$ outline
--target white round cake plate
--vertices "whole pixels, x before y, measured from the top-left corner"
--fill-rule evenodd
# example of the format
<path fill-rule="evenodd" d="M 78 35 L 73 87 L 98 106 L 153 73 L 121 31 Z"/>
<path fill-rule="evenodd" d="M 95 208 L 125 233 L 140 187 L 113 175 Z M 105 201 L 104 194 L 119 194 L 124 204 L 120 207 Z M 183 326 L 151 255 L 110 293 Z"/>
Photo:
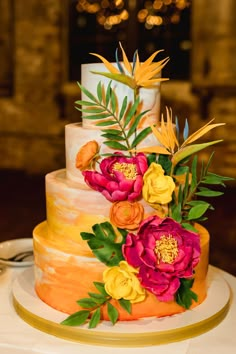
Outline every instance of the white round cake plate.
<path fill-rule="evenodd" d="M 218 325 L 223 320 L 227 313 L 230 305 L 230 289 L 226 281 L 217 269 L 209 267 L 209 284 L 208 295 L 205 301 L 200 305 L 193 309 L 177 315 L 160 318 L 148 318 L 136 321 L 128 322 L 118 322 L 113 326 L 109 321 L 103 321 L 94 329 L 88 329 L 88 324 L 77 327 L 71 327 L 59 324 L 67 317 L 67 315 L 52 308 L 39 299 L 34 290 L 34 280 L 33 267 L 22 272 L 15 280 L 13 286 L 13 301 L 15 309 L 19 316 L 31 326 L 49 334 L 65 339 L 91 345 L 95 345 L 121 347 L 140 347 L 157 345 L 180 341 L 191 338 L 206 332 Z"/>
<path fill-rule="evenodd" d="M 1 242 L 0 245 L 0 257 L 7 258 L 11 257 L 21 252 L 25 252 L 32 251 L 33 253 L 33 239 L 31 238 L 17 238 L 19 239 L 14 239 Z M 14 261 L 12 261 L 0 260 L 0 265 L 2 265 L 14 267 L 21 267 L 32 266 L 34 262 L 33 254 L 29 256 L 24 258 L 24 260 L 20 262 Z"/>

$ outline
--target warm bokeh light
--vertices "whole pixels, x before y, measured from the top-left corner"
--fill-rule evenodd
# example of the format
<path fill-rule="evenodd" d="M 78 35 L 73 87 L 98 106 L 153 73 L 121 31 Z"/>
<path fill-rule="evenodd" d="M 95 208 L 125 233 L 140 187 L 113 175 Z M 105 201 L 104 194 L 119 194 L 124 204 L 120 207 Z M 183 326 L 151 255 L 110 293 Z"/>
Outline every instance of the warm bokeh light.
<path fill-rule="evenodd" d="M 190 6 L 191 0 L 148 0 L 145 1 L 142 9 L 140 9 L 137 15 L 137 21 L 140 23 L 144 23 L 146 29 L 151 29 L 155 26 L 159 26 L 168 23 L 179 24 L 181 11 Z M 96 14 L 96 18 L 98 23 L 108 30 L 110 30 L 113 26 L 118 25 L 122 22 L 129 20 L 129 12 L 133 10 L 134 0 L 129 0 L 125 2 L 122 0 L 106 0 L 98 1 L 78 0 L 77 9 L 80 12 L 86 12 L 90 14 Z"/>

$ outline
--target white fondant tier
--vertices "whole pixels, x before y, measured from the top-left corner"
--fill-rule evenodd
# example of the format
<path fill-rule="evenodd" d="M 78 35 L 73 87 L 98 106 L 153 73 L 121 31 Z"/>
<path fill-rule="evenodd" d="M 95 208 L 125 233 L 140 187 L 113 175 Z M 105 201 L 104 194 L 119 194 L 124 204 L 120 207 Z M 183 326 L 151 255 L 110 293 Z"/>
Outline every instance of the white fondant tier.
<path fill-rule="evenodd" d="M 88 142 L 94 140 L 99 144 L 100 148 L 100 154 L 113 153 L 117 150 L 115 150 L 110 148 L 103 144 L 104 139 L 101 135 L 101 131 L 90 129 L 86 129 L 82 127 L 80 123 L 72 123 L 65 126 L 65 136 L 66 158 L 66 175 L 68 179 L 82 184 L 85 184 L 83 176 L 80 170 L 76 166 L 76 156 L 81 147 Z M 154 146 L 159 145 L 159 143 L 153 134 L 149 134 L 139 145 L 138 148 L 149 146 Z M 95 166 L 98 167 L 98 165 Z"/>
<path fill-rule="evenodd" d="M 151 126 L 149 125 L 153 124 L 157 124 L 159 120 L 160 112 L 160 83 L 156 83 L 153 87 L 149 88 L 145 88 L 141 87 L 139 93 L 141 105 L 139 108 L 140 112 L 143 111 L 149 110 L 143 123 L 143 127 Z M 108 85 L 111 80 L 101 75 L 95 74 L 91 71 L 102 72 L 109 72 L 106 68 L 103 63 L 93 63 L 91 64 L 83 64 L 81 67 L 81 79 L 82 85 L 88 89 L 92 93 L 96 96 L 98 82 L 101 81 L 105 89 L 106 89 Z M 117 98 L 119 108 L 121 108 L 124 97 L 127 96 L 128 98 L 128 102 L 133 102 L 134 95 L 133 90 L 124 84 L 113 81 L 111 85 L 114 91 Z M 100 129 L 95 126 L 96 122 L 93 120 L 83 119 L 83 127 L 85 128 Z M 82 100 L 88 100 L 87 96 L 82 92 L 81 94 Z M 115 66 L 116 66 L 116 63 L 111 63 Z"/>

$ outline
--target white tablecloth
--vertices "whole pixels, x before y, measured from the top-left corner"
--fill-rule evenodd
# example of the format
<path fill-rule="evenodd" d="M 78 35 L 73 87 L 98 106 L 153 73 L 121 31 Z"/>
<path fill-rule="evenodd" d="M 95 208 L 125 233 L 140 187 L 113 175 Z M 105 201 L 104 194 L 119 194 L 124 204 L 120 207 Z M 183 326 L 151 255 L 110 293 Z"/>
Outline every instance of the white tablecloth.
<path fill-rule="evenodd" d="M 59 354 L 118 354 L 122 353 L 129 354 L 198 354 L 208 354 L 211 352 L 215 354 L 235 354 L 236 348 L 236 302 L 235 298 L 236 292 L 236 278 L 229 274 L 218 269 L 214 268 L 217 272 L 220 272 L 228 283 L 232 291 L 232 301 L 229 312 L 224 320 L 215 328 L 197 337 L 180 342 L 164 345 L 141 348 L 130 348 L 98 347 L 67 341 L 47 334 L 32 327 L 22 320 L 16 313 L 12 303 L 12 284 L 15 278 L 24 268 L 8 268 L 4 274 L 0 276 L 0 354 L 27 354 L 31 353 L 52 354 L 52 353 Z"/>

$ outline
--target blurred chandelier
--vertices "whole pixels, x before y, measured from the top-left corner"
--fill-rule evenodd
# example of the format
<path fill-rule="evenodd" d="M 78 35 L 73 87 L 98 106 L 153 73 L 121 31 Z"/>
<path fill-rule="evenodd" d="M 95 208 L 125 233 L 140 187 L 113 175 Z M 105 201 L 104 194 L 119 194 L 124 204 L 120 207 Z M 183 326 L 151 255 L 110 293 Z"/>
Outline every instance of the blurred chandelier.
<path fill-rule="evenodd" d="M 111 29 L 113 26 L 121 24 L 124 21 L 128 20 L 131 12 L 135 10 L 139 1 L 137 0 L 103 0 L 99 1 L 93 0 L 78 0 L 76 8 L 79 13 L 85 12 L 91 14 L 95 14 L 97 22 L 107 30 Z M 170 23 L 175 24 L 179 23 L 181 14 L 181 11 L 190 6 L 191 0 L 147 0 L 143 2 L 143 8 L 138 11 L 137 16 L 137 21 L 144 24 L 147 29 L 151 29 L 155 26 L 165 25 Z"/>

